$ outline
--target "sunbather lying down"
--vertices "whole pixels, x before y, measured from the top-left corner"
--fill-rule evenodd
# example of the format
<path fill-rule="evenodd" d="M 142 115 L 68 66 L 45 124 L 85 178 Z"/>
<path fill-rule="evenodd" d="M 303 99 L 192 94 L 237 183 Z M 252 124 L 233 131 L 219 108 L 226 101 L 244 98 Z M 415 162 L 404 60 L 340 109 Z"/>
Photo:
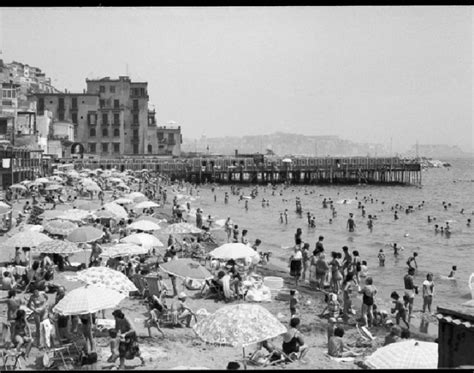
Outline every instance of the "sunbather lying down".
<path fill-rule="evenodd" d="M 256 351 L 252 353 L 249 359 L 249 362 L 260 366 L 274 365 L 275 364 L 286 361 L 291 361 L 286 354 L 279 350 L 270 342 L 270 341 L 266 340 L 258 343 Z"/>

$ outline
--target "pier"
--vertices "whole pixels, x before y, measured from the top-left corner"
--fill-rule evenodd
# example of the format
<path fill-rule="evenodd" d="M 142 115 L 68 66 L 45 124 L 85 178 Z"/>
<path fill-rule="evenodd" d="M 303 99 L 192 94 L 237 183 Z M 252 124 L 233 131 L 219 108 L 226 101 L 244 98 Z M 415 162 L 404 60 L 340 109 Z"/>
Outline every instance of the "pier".
<path fill-rule="evenodd" d="M 146 170 L 159 173 L 173 180 L 183 180 L 195 183 L 214 182 L 219 184 L 236 183 L 258 184 L 279 183 L 306 184 L 374 184 L 397 185 L 415 185 L 420 186 L 422 181 L 422 168 L 419 162 L 403 160 L 397 157 L 382 158 L 378 157 L 292 157 L 287 158 L 257 155 L 221 156 L 212 156 L 189 158 L 165 158 L 154 156 L 122 156 L 117 158 L 101 159 L 61 159 L 61 164 L 72 163 L 76 169 L 117 169 L 118 171 L 131 170 L 135 171 Z"/>

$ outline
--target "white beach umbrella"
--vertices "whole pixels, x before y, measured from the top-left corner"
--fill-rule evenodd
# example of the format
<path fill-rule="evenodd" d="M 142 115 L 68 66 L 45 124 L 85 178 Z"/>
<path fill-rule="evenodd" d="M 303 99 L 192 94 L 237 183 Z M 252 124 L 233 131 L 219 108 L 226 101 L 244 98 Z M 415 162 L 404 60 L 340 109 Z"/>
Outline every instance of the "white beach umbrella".
<path fill-rule="evenodd" d="M 151 221 L 147 220 L 139 220 L 141 221 L 136 221 L 128 226 L 132 229 L 144 231 L 152 231 L 161 229 L 161 227 L 157 224 Z"/>
<path fill-rule="evenodd" d="M 158 207 L 160 206 L 156 203 L 152 201 L 144 201 L 137 203 L 134 207 L 134 209 L 140 209 L 153 208 Z"/>
<path fill-rule="evenodd" d="M 106 287 L 94 285 L 87 285 L 67 292 L 63 299 L 62 299 L 53 307 L 53 311 L 62 315 L 77 315 L 94 313 L 98 311 L 115 307 L 125 298 L 124 294 Z"/>
<path fill-rule="evenodd" d="M 104 209 L 109 211 L 116 215 L 118 218 L 122 219 L 126 219 L 128 218 L 128 214 L 126 210 L 121 206 L 116 203 L 112 202 L 110 202 L 103 205 L 103 207 Z"/>
<path fill-rule="evenodd" d="M 136 233 L 131 235 L 130 235 L 121 239 L 120 242 L 133 243 L 149 248 L 156 247 L 162 247 L 164 246 L 162 242 L 156 237 L 150 234 L 144 233 Z"/>
<path fill-rule="evenodd" d="M 240 243 L 229 243 L 222 245 L 208 253 L 210 256 L 221 259 L 235 259 L 250 258 L 259 257 L 259 253 L 252 248 L 244 244 Z"/>

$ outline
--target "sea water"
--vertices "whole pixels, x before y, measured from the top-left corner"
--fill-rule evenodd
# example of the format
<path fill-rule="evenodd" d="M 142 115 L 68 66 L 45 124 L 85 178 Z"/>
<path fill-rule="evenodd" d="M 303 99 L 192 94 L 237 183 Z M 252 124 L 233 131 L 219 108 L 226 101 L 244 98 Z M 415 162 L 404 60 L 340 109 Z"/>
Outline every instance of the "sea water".
<path fill-rule="evenodd" d="M 415 282 L 420 288 L 428 272 L 434 273 L 435 291 L 433 306 L 445 304 L 460 304 L 471 298 L 468 282 L 470 274 L 474 272 L 474 223 L 470 228 L 466 224 L 468 218 L 474 219 L 474 176 L 473 159 L 446 160 L 453 166 L 449 168 L 433 168 L 422 171 L 422 187 L 410 186 L 379 186 L 365 185 L 343 186 L 334 185 L 322 186 L 291 186 L 286 189 L 279 185 L 273 197 L 271 187 L 258 186 L 258 197 L 248 201 L 248 210 L 245 209 L 245 200 L 239 201 L 239 197 L 231 194 L 229 186 L 217 186 L 213 194 L 210 187 L 199 187 L 199 197 L 191 203 L 193 207 L 201 207 L 204 211 L 204 221 L 209 214 L 215 219 L 224 219 L 230 216 L 233 222 L 239 226 L 239 230 L 247 229 L 249 242 L 253 243 L 256 238 L 262 239 L 261 251 L 270 251 L 274 254 L 271 259 L 275 264 L 289 270 L 288 261 L 292 251 L 296 229 L 303 228 L 302 240 L 309 243 L 312 251 L 319 236 L 324 236 L 324 245 L 328 260 L 332 251 L 342 252 L 342 246 L 349 246 L 350 252 L 358 249 L 361 259 L 367 261 L 370 274 L 378 290 L 377 303 L 387 310 L 391 306 L 390 293 L 395 290 L 402 294 L 404 290 L 403 277 L 407 272 L 407 260 L 414 252 L 418 252 Z M 338 215 L 330 225 L 331 209 L 321 207 L 323 198 L 332 198 Z M 398 203 L 405 208 L 412 204 L 414 212 L 406 214 L 404 209 L 398 211 L 399 219 L 394 221 L 394 212 L 390 208 Z M 446 221 L 450 222 L 451 236 L 435 234 L 434 225 L 445 226 Z M 349 233 L 346 226 L 349 213 L 353 213 L 356 224 L 355 232 Z M 362 210 L 357 207 L 365 195 L 373 198 L 373 202 L 365 203 L 366 217 L 362 218 Z M 316 216 L 316 228 L 309 228 L 306 216 L 308 211 Z M 377 256 L 380 249 L 384 250 L 386 258 L 385 267 L 380 267 Z M 456 281 L 446 279 L 453 264 L 457 266 Z M 404 248 L 396 258 L 390 245 L 395 242 Z M 372 232 L 367 227 L 368 215 L 377 215 Z M 280 224 L 280 214 L 288 208 L 288 224 Z M 296 197 L 300 198 L 303 210 L 301 217 L 296 212 Z M 415 299 L 415 310 L 422 308 L 421 294 Z M 250 196 L 251 186 L 243 186 L 241 192 Z M 224 204 L 224 191 L 229 192 L 229 204 Z M 269 201 L 269 207 L 262 207 L 262 198 Z M 427 222 L 427 216 L 435 217 L 437 221 Z M 216 230 L 218 238 L 222 240 L 224 235 Z M 443 201 L 452 205 L 444 210 Z M 422 209 L 417 208 L 423 200 L 424 204 Z M 214 203 L 214 193 L 218 199 Z M 345 198 L 349 203 L 341 203 Z"/>

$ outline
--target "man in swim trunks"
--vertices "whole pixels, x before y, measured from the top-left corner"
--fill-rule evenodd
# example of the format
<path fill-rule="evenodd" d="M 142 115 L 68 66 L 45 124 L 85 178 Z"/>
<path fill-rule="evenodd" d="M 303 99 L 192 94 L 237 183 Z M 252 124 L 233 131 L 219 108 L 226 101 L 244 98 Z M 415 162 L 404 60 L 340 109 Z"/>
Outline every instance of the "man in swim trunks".
<path fill-rule="evenodd" d="M 415 272 L 415 268 L 409 267 L 408 272 L 404 277 L 405 294 L 408 302 L 408 319 L 409 321 L 413 310 L 413 305 L 415 297 L 415 294 L 419 293 L 418 292 L 418 286 L 415 285 L 413 277 Z"/>
<path fill-rule="evenodd" d="M 351 212 L 349 215 L 349 219 L 347 221 L 347 227 L 349 231 L 350 232 L 354 232 L 356 225 L 353 219 L 353 215 Z"/>
<path fill-rule="evenodd" d="M 415 253 L 414 251 L 413 256 L 409 257 L 409 260 L 408 258 L 407 263 L 408 267 L 413 269 L 417 268 L 417 265 L 416 258 L 418 255 L 416 251 Z M 412 267 L 412 261 L 415 265 L 415 267 Z"/>

